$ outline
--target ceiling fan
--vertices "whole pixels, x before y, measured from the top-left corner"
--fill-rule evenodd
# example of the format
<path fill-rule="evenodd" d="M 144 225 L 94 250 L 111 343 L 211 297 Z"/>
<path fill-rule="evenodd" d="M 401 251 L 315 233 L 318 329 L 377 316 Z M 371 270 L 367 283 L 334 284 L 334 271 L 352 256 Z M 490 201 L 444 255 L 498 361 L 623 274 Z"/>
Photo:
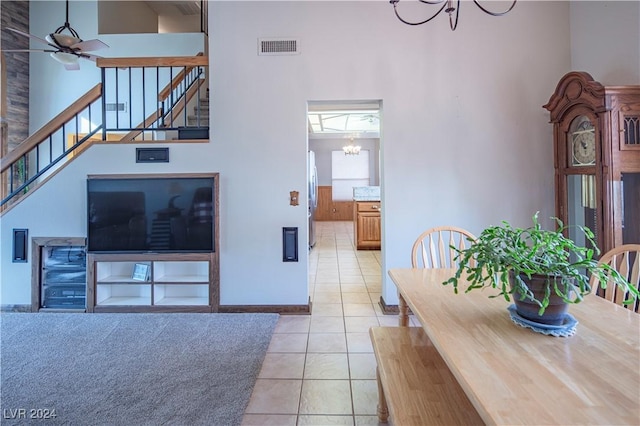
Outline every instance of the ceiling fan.
<path fill-rule="evenodd" d="M 28 49 L 2 50 L 5 52 L 44 52 L 49 53 L 52 58 L 64 65 L 65 69 L 70 70 L 79 70 L 80 68 L 78 61 L 79 57 L 94 61 L 99 57 L 88 52 L 110 47 L 98 39 L 83 41 L 75 30 L 69 25 L 69 0 L 66 0 L 66 19 L 64 24 L 48 35 L 44 39 L 39 37 L 16 29 L 6 28 L 11 31 L 38 41 L 52 47 L 43 49 Z M 63 30 L 68 30 L 70 34 L 63 34 Z"/>
<path fill-rule="evenodd" d="M 365 114 L 360 117 L 360 120 L 363 121 L 367 121 L 370 123 L 372 123 L 379 120 L 379 116 L 377 112 L 376 113 L 370 114 Z"/>

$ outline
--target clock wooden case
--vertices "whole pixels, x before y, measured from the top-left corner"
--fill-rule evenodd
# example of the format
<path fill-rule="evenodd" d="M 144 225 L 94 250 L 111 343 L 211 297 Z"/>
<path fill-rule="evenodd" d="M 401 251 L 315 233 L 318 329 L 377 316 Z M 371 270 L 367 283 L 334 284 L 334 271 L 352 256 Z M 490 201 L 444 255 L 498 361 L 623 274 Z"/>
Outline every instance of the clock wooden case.
<path fill-rule="evenodd" d="M 640 86 L 604 86 L 587 73 L 574 71 L 562 77 L 545 108 L 550 112 L 550 120 L 553 125 L 556 214 L 565 224 L 588 226 L 595 234 L 597 243 L 602 252 L 622 244 L 640 243 Z M 569 237 L 574 237 L 570 229 Z"/>

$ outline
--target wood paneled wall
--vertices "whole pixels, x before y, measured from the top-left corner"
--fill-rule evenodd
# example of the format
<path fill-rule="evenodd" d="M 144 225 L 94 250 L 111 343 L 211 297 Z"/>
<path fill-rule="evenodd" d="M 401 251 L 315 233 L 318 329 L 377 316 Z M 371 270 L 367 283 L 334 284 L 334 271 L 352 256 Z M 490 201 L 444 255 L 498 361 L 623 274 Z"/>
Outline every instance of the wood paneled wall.
<path fill-rule="evenodd" d="M 2 148 L 10 151 L 26 139 L 29 135 L 29 53 L 10 53 L 4 52 L 5 60 L 4 62 L 7 80 L 6 93 L 3 91 L 0 96 L 6 97 L 7 110 L 2 112 L 3 116 L 7 123 L 8 137 L 8 146 Z M 29 39 L 4 29 L 13 28 L 29 33 L 29 1 L 23 0 L 2 0 L 0 7 L 1 26 L 3 30 L 1 34 L 1 41 L 2 49 L 29 49 Z"/>
<path fill-rule="evenodd" d="M 318 203 L 316 211 L 316 221 L 353 221 L 353 201 L 332 201 L 332 186 L 318 186 Z"/>

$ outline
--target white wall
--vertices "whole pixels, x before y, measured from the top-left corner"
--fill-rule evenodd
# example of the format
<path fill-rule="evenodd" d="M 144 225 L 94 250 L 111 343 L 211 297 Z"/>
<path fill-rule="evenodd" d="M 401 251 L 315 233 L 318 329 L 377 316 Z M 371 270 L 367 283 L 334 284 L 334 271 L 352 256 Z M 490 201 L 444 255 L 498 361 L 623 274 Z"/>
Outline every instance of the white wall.
<path fill-rule="evenodd" d="M 568 7 L 566 3 L 522 2 L 507 17 L 495 18 L 484 15 L 470 3 L 465 3 L 458 31 L 450 32 L 445 16 L 424 27 L 407 27 L 396 20 L 388 2 L 213 2 L 211 11 L 212 81 L 213 139 L 220 158 L 232 159 L 221 203 L 234 211 L 243 211 L 241 177 L 255 168 L 264 168 L 270 179 L 255 183 L 258 205 L 270 204 L 273 216 L 251 221 L 249 235 L 273 229 L 288 209 L 271 195 L 301 188 L 306 169 L 300 160 L 304 155 L 305 103 L 309 100 L 382 99 L 383 269 L 410 265 L 409 252 L 415 236 L 428 227 L 450 223 L 478 232 L 482 227 L 506 218 L 524 225 L 537 209 L 549 216 L 553 211 L 553 171 L 551 127 L 542 105 L 547 102 L 558 79 L 569 70 Z M 268 57 L 255 54 L 257 37 L 287 36 L 300 38 L 301 54 L 297 56 Z M 244 245 L 236 241 L 222 260 L 225 270 L 242 268 L 234 253 L 241 253 Z M 233 217 L 226 224 L 228 233 L 241 233 L 252 214 L 247 212 L 244 217 Z M 395 288 L 386 280 L 382 292 L 387 303 L 397 303 Z M 286 158 L 293 165 L 285 170 L 274 168 Z M 258 151 L 243 163 L 235 163 L 248 151 Z M 250 126 L 243 126 L 245 116 L 254 117 Z"/>
<path fill-rule="evenodd" d="M 571 14 L 571 64 L 573 70 L 586 71 L 596 80 L 606 86 L 625 85 L 640 85 L 640 1 L 573 1 L 570 6 Z"/>
<path fill-rule="evenodd" d="M 304 304 L 308 301 L 306 252 L 300 253 L 300 263 L 281 262 L 281 227 L 298 226 L 301 231 L 300 247 L 306 247 L 307 205 L 289 206 L 289 191 L 297 190 L 306 201 L 307 101 L 324 100 L 382 99 L 382 111 L 383 269 L 410 266 L 409 251 L 415 236 L 431 225 L 454 224 L 476 232 L 505 218 L 520 226 L 528 224 L 533 213 L 540 209 L 542 217 L 554 214 L 552 135 L 547 113 L 543 108 L 561 77 L 570 70 L 569 7 L 567 2 L 520 2 L 508 16 L 497 18 L 484 15 L 471 3 L 463 3 L 459 29 L 452 33 L 444 16 L 422 27 L 409 27 L 397 21 L 388 2 L 211 2 L 210 7 L 211 144 L 171 145 L 171 163 L 156 165 L 134 163 L 134 146 L 94 146 L 42 188 L 2 218 L 2 304 L 29 303 L 30 265 L 10 263 L 10 228 L 30 228 L 30 236 L 84 236 L 86 231 L 85 180 L 87 173 L 124 173 L 220 171 L 221 304 Z M 302 43 L 300 56 L 257 56 L 256 48 L 258 37 L 298 37 Z M 397 303 L 396 291 L 384 273 L 383 296 L 387 304 Z"/>

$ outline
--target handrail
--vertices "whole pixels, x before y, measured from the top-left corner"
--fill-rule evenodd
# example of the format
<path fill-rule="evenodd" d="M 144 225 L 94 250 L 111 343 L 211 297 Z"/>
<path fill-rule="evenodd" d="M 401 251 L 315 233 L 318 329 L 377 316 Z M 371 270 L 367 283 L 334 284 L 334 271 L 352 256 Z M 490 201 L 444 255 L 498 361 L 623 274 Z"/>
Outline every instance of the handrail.
<path fill-rule="evenodd" d="M 96 65 L 100 68 L 129 68 L 152 67 L 161 67 L 165 66 L 169 67 L 178 66 L 208 66 L 208 57 L 204 56 L 180 56 L 178 57 L 152 57 L 130 58 L 97 58 Z"/>
<path fill-rule="evenodd" d="M 61 127 L 90 104 L 100 98 L 102 93 L 102 83 L 99 83 L 91 89 L 49 122 L 30 136 L 13 150 L 0 160 L 0 172 L 4 172 L 7 169 L 14 163 L 33 149 L 42 141 Z"/>
<path fill-rule="evenodd" d="M 186 92 L 182 95 L 180 100 L 175 104 L 171 110 L 164 114 L 163 118 L 167 119 L 166 118 L 172 115 L 175 116 L 179 115 L 185 108 L 190 100 L 191 100 L 196 93 L 198 93 L 199 87 L 195 85 L 190 86 Z"/>
<path fill-rule="evenodd" d="M 172 90 L 178 87 L 181 82 L 186 78 L 188 74 L 196 66 L 189 65 L 179 72 L 167 86 L 160 91 L 158 97 L 158 101 L 161 102 L 168 98 Z M 198 52 L 196 56 L 203 56 L 203 52 Z"/>
<path fill-rule="evenodd" d="M 30 177 L 26 178 L 17 188 L 13 188 L 9 195 L 5 196 L 5 193 L 0 203 L 0 210 L 2 213 L 6 212 L 8 203 L 21 193 L 28 191 L 31 192 L 30 186 L 33 184 L 37 185 L 33 189 L 38 188 L 40 184 L 46 182 L 51 176 L 46 177 L 42 182 L 38 183 L 37 180 L 41 178 L 44 174 L 50 170 L 70 153 L 85 143 L 90 144 L 92 136 L 101 131 L 102 126 L 98 126 L 84 137 L 82 139 L 78 140 L 76 144 L 60 153 L 56 158 L 51 160 L 47 165 L 41 168 L 38 168 L 37 172 Z M 17 198 L 18 203 L 22 198 Z M 55 170 L 53 174 L 58 173 Z M 37 150 L 37 146 L 34 148 Z"/>

